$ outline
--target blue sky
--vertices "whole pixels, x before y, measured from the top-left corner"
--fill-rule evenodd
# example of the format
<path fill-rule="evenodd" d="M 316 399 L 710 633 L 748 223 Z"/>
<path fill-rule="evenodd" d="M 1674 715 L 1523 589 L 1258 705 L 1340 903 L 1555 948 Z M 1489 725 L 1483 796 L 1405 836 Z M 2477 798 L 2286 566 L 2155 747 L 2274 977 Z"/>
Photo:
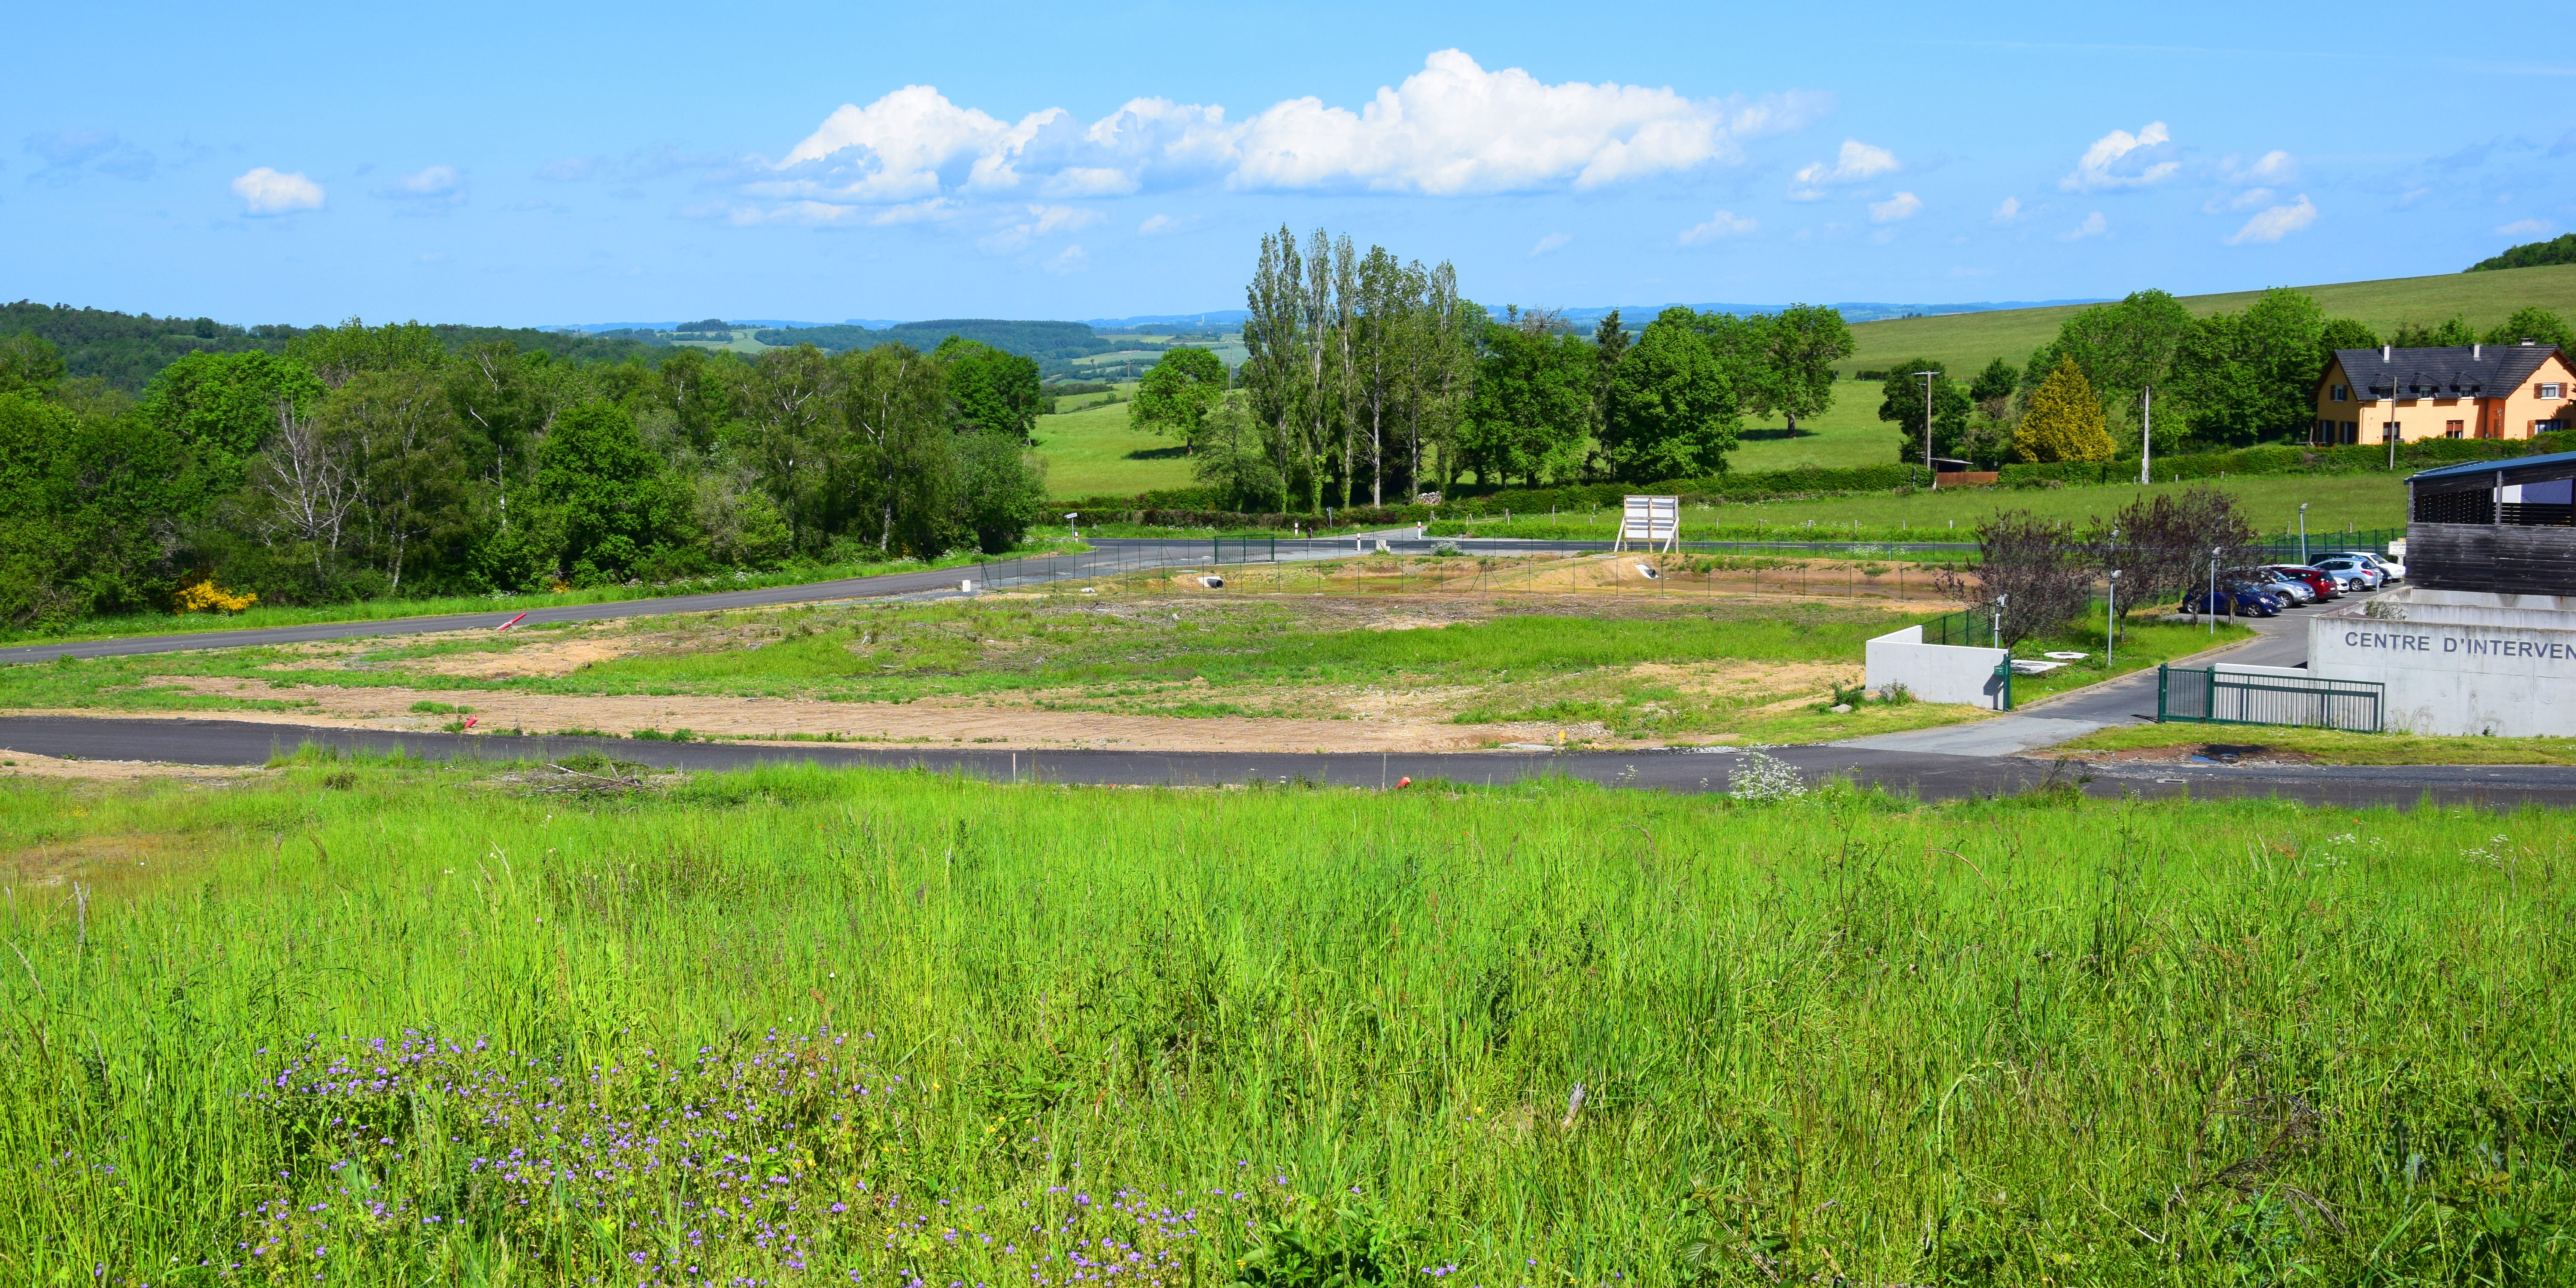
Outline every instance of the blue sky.
<path fill-rule="evenodd" d="M 248 322 L 408 318 L 518 324 L 697 318 L 1095 317 L 1235 308 L 1262 230 L 1324 226 L 1411 258 L 1454 261 L 1472 299 L 1563 306 L 1664 301 L 1956 301 L 2110 296 L 2153 285 L 2180 293 L 2436 273 L 2576 225 L 2576 53 L 2495 20 L 2457 40 L 2420 6 L 1879 7 L 1778 5 L 785 5 L 747 7 L 41 6 L 12 19 L 19 55 L 0 89 L 0 296 Z"/>

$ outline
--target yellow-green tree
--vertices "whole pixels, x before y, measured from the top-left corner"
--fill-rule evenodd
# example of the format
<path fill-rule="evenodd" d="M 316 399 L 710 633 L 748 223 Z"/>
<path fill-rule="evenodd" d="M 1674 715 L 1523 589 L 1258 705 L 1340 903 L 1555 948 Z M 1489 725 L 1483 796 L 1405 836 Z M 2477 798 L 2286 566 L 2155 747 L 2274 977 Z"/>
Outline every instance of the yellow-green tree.
<path fill-rule="evenodd" d="M 2062 358 L 2054 371 L 2040 384 L 2014 434 L 2014 453 L 2025 462 L 2090 461 L 2110 460 L 2117 454 L 2115 445 L 2105 429 L 2103 413 L 2090 384 L 2071 358 Z"/>

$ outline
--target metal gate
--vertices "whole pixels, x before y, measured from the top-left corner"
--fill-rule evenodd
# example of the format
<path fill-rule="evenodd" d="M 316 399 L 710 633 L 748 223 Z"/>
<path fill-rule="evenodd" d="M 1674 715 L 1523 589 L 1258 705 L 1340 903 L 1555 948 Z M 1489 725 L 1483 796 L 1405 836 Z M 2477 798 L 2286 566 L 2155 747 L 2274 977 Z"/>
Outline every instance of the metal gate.
<path fill-rule="evenodd" d="M 2376 733 L 2383 731 L 2384 685 L 2372 682 L 2267 675 L 2210 669 L 2182 669 L 2158 666 L 2158 721 L 2312 727 Z"/>

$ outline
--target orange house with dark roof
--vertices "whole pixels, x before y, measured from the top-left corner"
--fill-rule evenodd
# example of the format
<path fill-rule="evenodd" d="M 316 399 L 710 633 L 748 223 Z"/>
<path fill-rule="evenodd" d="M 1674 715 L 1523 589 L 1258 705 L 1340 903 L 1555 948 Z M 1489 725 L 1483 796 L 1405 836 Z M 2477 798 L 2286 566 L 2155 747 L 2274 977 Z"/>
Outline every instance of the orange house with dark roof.
<path fill-rule="evenodd" d="M 2434 438 L 2523 439 L 2576 426 L 2576 368 L 2556 345 L 2526 344 L 2336 350 L 2318 382 L 2311 445 L 2405 442 Z"/>

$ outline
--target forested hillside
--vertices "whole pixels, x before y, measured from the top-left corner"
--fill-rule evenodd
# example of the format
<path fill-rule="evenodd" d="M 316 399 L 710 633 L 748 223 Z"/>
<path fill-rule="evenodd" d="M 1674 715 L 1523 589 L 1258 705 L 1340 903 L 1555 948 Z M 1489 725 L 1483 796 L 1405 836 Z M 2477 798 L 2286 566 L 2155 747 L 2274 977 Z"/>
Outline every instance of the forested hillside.
<path fill-rule="evenodd" d="M 166 342 L 181 351 L 127 397 L 75 372 L 63 349 L 30 327 L 0 338 L 0 618 L 23 629 L 112 612 L 271 603 L 543 589 L 1010 547 L 1021 538 L 1044 487 L 1023 449 L 1041 401 L 1035 362 L 962 339 L 927 354 L 897 343 L 830 356 L 811 346 L 773 349 L 757 358 L 550 333 L 415 325 L 245 330 L 22 305 L 13 320 L 44 322 L 96 366 L 147 363 Z"/>
<path fill-rule="evenodd" d="M 23 301 L 0 305 L 0 337 L 31 333 L 57 348 L 70 379 L 95 378 L 124 393 L 139 395 L 154 375 L 187 353 L 283 352 L 288 342 L 312 329 L 285 325 L 236 326 L 204 318 L 170 318 Z M 579 362 L 620 361 L 655 346 L 628 333 L 598 336 L 532 329 L 437 324 L 426 328 L 450 351 L 473 345 L 505 341 L 520 351 L 544 351 L 557 358 Z"/>
<path fill-rule="evenodd" d="M 1079 322 L 988 319 L 947 319 L 898 324 L 881 330 L 854 325 L 762 329 L 754 332 L 754 339 L 765 345 L 812 344 L 828 353 L 899 343 L 926 350 L 936 347 L 952 334 L 1006 352 L 1036 359 L 1050 376 L 1070 359 L 1111 351 L 1120 346 L 1097 335 L 1089 324 Z"/>

